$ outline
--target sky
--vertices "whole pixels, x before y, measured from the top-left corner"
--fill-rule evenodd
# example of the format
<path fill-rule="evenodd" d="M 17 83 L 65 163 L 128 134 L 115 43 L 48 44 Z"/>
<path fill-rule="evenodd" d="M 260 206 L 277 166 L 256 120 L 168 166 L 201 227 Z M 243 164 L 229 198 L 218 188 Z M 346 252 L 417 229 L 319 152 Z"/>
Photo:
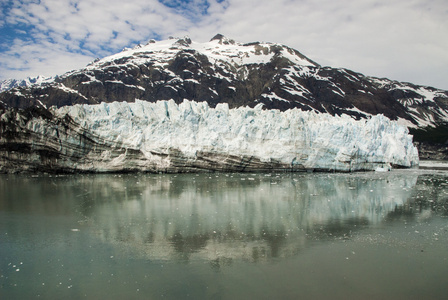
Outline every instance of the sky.
<path fill-rule="evenodd" d="M 234 0 L 0 0 L 0 80 L 10 78 L 21 79 L 36 75 L 53 76 L 84 67 L 96 58 L 102 58 L 151 39 L 162 40 L 170 36 L 179 37 L 188 36 L 196 42 L 208 42 L 217 32 L 242 43 L 259 41 L 280 43 L 290 46 L 321 65 L 346 68 L 370 76 L 381 77 L 444 89 L 448 91 L 448 0 Z"/>

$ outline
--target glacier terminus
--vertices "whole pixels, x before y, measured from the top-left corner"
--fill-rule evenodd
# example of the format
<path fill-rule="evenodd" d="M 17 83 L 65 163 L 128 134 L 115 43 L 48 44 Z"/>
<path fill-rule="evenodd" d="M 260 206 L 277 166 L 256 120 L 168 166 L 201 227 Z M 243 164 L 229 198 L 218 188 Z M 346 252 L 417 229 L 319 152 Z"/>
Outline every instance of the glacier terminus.
<path fill-rule="evenodd" d="M 372 170 L 395 167 L 413 167 L 418 165 L 418 152 L 406 127 L 381 115 L 374 116 L 368 119 L 355 120 L 347 115 L 337 116 L 293 109 L 285 111 L 275 110 L 262 110 L 262 103 L 253 108 L 245 107 L 230 109 L 227 104 L 219 104 L 213 109 L 205 102 L 185 101 L 178 105 L 172 100 L 153 103 L 137 100 L 133 103 L 121 102 L 67 106 L 45 110 L 36 110 L 23 114 L 7 111 L 1 115 L 2 136 L 0 141 L 2 145 L 1 172 L 17 171 L 112 172 L 134 171 L 153 172 L 181 172 L 226 171 L 248 172 L 265 171 L 351 171 Z"/>

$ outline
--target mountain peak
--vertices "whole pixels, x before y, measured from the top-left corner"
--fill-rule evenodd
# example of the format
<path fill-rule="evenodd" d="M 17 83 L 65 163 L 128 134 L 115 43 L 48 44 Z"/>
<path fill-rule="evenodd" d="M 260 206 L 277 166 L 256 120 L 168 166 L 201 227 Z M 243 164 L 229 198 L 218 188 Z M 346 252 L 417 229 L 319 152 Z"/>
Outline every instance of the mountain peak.
<path fill-rule="evenodd" d="M 233 44 L 231 45 L 235 44 L 235 41 L 231 39 L 229 39 L 223 35 L 218 33 L 210 40 L 210 42 L 216 40 L 217 40 L 219 44 L 225 44 L 223 45 Z"/>
<path fill-rule="evenodd" d="M 183 46 L 187 47 L 191 45 L 192 44 L 192 40 L 187 36 L 186 36 L 182 38 L 178 38 L 176 42 L 174 44 L 179 46 Z"/>

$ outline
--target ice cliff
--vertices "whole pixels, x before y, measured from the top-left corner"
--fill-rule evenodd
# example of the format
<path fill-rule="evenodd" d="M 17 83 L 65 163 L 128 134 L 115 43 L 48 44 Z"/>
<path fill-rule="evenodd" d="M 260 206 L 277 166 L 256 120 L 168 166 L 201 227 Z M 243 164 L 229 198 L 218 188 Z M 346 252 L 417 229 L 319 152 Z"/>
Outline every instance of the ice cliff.
<path fill-rule="evenodd" d="M 1 172 L 15 172 L 23 170 L 112 172 L 120 171 L 177 172 L 213 171 L 275 171 L 279 170 L 296 171 L 314 170 L 329 171 L 356 171 L 395 167 L 412 167 L 418 165 L 418 153 L 406 128 L 381 115 L 374 116 L 368 119 L 356 120 L 346 115 L 338 116 L 294 109 L 284 111 L 276 110 L 264 110 L 261 104 L 254 108 L 244 107 L 229 109 L 228 104 L 219 104 L 213 109 L 205 102 L 185 101 L 178 105 L 173 101 L 159 101 L 155 103 L 137 100 L 133 103 L 123 102 L 103 103 L 96 105 L 78 105 L 24 112 L 5 110 L 0 119 L 0 149 L 1 155 L 0 168 Z"/>

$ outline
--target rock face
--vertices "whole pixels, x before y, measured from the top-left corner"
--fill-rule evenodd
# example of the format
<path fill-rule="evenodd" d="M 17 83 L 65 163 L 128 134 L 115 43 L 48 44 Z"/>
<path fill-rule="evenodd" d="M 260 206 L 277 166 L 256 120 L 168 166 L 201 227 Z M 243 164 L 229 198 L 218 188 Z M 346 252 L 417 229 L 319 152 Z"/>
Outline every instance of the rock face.
<path fill-rule="evenodd" d="M 418 164 L 417 152 L 405 127 L 397 126 L 421 127 L 447 121 L 448 92 L 426 87 L 369 77 L 349 70 L 323 67 L 293 49 L 281 44 L 259 43 L 242 44 L 218 35 L 206 43 L 196 43 L 187 38 L 150 42 L 91 63 L 83 69 L 72 71 L 32 86 L 16 87 L 0 93 L 0 161 L 1 172 L 34 171 L 121 171 L 182 172 L 204 170 L 237 171 L 272 170 L 335 170 L 340 171 L 373 170 L 382 166 L 411 167 Z"/>
<path fill-rule="evenodd" d="M 372 170 L 394 166 L 411 167 L 418 165 L 418 153 L 406 128 L 380 115 L 367 120 L 356 121 L 348 116 L 337 117 L 294 109 L 283 112 L 276 110 L 263 110 L 261 104 L 254 108 L 245 107 L 232 109 L 225 103 L 211 109 L 206 102 L 185 101 L 179 105 L 171 100 L 152 103 L 146 101 L 104 103 L 97 105 L 77 105 L 48 110 L 34 107 L 20 112 L 11 109 L 4 111 L 0 118 L 0 172 L 32 171 L 89 172 L 139 171 L 154 172 L 243 171 L 305 171 L 309 170 L 346 171 Z"/>

